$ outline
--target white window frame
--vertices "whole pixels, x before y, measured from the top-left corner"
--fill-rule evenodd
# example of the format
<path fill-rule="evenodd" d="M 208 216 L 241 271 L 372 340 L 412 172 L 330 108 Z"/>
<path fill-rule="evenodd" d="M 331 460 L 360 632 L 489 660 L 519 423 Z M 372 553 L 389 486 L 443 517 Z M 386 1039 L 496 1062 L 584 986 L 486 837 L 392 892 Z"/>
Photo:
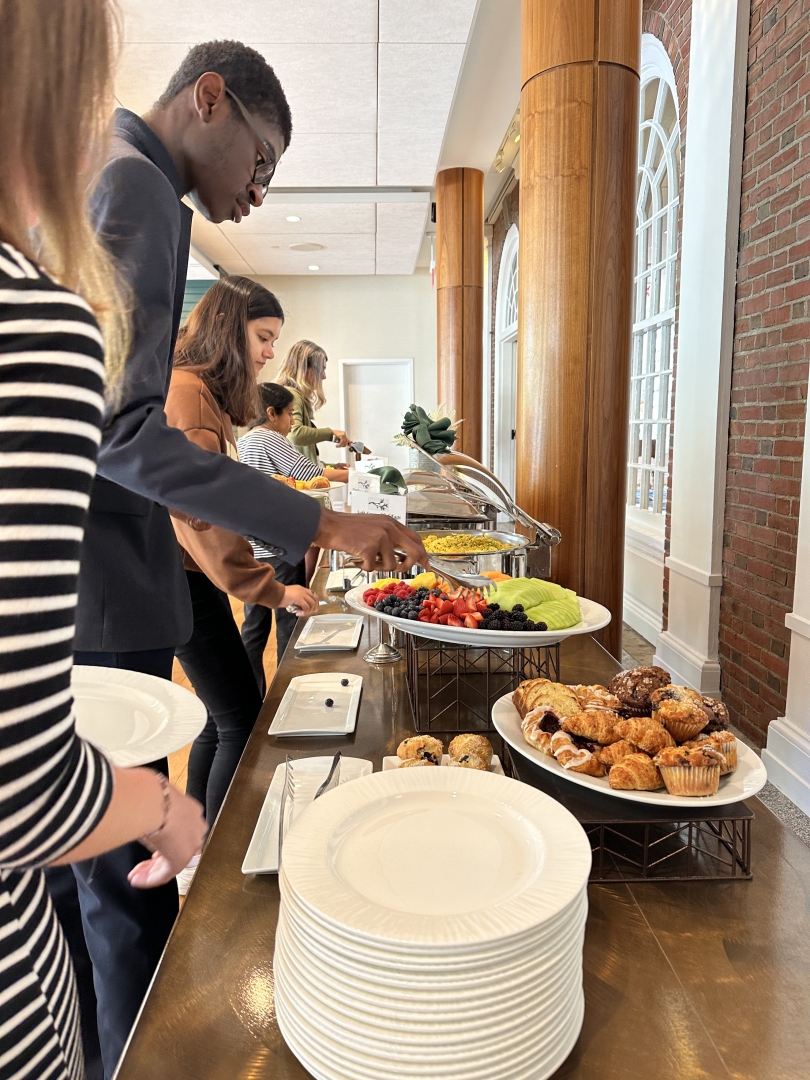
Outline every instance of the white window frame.
<path fill-rule="evenodd" d="M 672 413 L 672 363 L 676 313 L 675 304 L 675 283 L 678 213 L 681 195 L 677 158 L 680 138 L 679 104 L 673 68 L 663 44 L 652 35 L 644 34 L 642 40 L 641 95 L 652 80 L 658 80 L 670 90 L 675 108 L 675 124 L 669 138 L 656 121 L 640 121 L 639 147 L 645 128 L 653 128 L 665 148 L 659 163 L 651 172 L 649 150 L 656 140 L 649 138 L 645 162 L 639 166 L 640 180 L 637 195 L 637 216 L 633 340 L 631 358 L 631 379 L 626 498 L 627 524 L 659 536 L 663 543 L 666 487 Z M 645 302 L 660 274 L 665 275 L 668 296 L 659 309 L 650 311 Z M 650 187 L 653 192 L 652 217 L 641 220 L 639 209 Z M 642 244 L 646 236 L 650 237 L 652 256 L 639 274 Z M 660 205 L 660 181 L 665 169 L 669 174 L 668 203 Z M 659 252 L 660 233 L 655 224 L 666 219 L 667 248 Z M 664 361 L 652 362 L 648 351 L 652 345 Z M 651 450 L 653 435 L 657 433 L 656 456 L 653 464 Z M 644 416 L 640 416 L 642 388 L 646 384 Z M 633 449 L 641 442 L 641 460 L 630 460 L 636 456 Z M 636 493 L 639 488 L 645 505 L 637 506 Z M 664 99 L 660 95 L 655 109 L 659 109 Z M 657 389 L 658 408 L 652 407 Z M 651 487 L 653 506 L 648 506 Z"/>
<path fill-rule="evenodd" d="M 504 400 L 501 391 L 503 384 L 505 347 L 517 341 L 518 331 L 519 254 L 519 230 L 517 224 L 512 224 L 506 235 L 500 261 L 496 299 L 494 378 L 493 468 L 496 475 L 501 471 L 502 449 L 511 439 L 511 428 L 507 429 Z M 513 268 L 517 271 L 517 285 L 514 296 L 514 318 L 509 318 L 508 304 Z M 518 392 L 515 386 L 512 391 Z"/>

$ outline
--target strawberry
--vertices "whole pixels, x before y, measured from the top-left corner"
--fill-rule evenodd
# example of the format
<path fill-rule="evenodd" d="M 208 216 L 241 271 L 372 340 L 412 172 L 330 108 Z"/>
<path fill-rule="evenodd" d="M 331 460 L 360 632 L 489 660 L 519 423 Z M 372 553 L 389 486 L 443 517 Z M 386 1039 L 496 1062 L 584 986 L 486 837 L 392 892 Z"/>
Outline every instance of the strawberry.
<path fill-rule="evenodd" d="M 466 628 L 473 629 L 477 629 L 478 624 L 471 614 L 467 614 L 464 618 L 463 624 Z"/>
<path fill-rule="evenodd" d="M 454 613 L 454 603 L 448 599 L 441 602 L 438 608 L 439 614 L 442 615 Z"/>
<path fill-rule="evenodd" d="M 443 614 L 438 617 L 438 623 L 444 625 L 448 625 L 450 619 L 454 619 L 456 617 L 451 614 Z M 457 624 L 460 625 L 460 622 Z"/>
<path fill-rule="evenodd" d="M 461 627 L 463 624 L 460 618 L 454 615 L 450 614 L 446 616 L 447 621 L 447 625 L 457 627 Z"/>
<path fill-rule="evenodd" d="M 460 598 L 453 603 L 453 614 L 462 619 L 468 612 L 467 600 Z"/>

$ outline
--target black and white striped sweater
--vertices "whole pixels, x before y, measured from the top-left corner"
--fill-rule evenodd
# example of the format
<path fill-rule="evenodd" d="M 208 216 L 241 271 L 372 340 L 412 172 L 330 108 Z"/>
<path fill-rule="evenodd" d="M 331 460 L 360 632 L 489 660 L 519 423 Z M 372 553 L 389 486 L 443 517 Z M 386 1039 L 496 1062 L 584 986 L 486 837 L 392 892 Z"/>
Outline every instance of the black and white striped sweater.
<path fill-rule="evenodd" d="M 73 974 L 67 949 L 48 897 L 41 868 L 74 847 L 97 826 L 113 793 L 107 759 L 75 734 L 70 683 L 79 556 L 99 440 L 103 397 L 103 346 L 98 324 L 85 301 L 54 283 L 10 246 L 0 243 L 0 1080 L 80 1080 L 83 1066 Z"/>

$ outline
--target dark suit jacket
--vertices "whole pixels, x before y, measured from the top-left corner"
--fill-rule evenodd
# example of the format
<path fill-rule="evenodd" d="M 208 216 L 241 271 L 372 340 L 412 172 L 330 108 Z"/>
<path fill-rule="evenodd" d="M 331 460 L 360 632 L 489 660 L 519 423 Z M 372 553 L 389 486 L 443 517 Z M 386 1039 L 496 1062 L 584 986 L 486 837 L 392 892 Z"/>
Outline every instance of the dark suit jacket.
<path fill-rule="evenodd" d="M 133 344 L 127 366 L 122 399 L 104 430 L 82 554 L 75 649 L 85 651 L 129 651 L 165 648 L 185 643 L 192 633 L 192 611 L 180 552 L 166 507 L 173 507 L 243 535 L 262 539 L 283 550 L 286 562 L 299 562 L 317 531 L 320 508 L 315 501 L 249 467 L 193 445 L 180 430 L 168 426 L 164 410 L 184 292 L 189 251 L 192 211 L 181 202 L 183 185 L 165 146 L 140 118 L 125 110 L 117 110 L 112 151 L 91 204 L 95 223 L 122 270 L 132 292 Z"/>

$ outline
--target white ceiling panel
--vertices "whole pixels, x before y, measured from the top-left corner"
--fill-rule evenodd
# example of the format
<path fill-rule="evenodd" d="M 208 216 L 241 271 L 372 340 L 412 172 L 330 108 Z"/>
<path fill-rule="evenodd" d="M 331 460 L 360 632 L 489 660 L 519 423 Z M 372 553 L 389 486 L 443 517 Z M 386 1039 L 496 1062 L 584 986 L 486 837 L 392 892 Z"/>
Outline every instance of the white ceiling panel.
<path fill-rule="evenodd" d="M 149 44 L 125 44 L 122 50 L 115 81 L 116 97 L 123 106 L 137 113 L 148 112 L 165 89 L 171 77 L 188 51 L 188 44 Z"/>
<path fill-rule="evenodd" d="M 237 245 L 242 235 L 285 235 L 290 243 L 297 242 L 305 233 L 324 235 L 347 233 L 375 233 L 376 227 L 375 203 L 293 203 L 287 204 L 268 201 L 261 208 L 252 210 L 250 215 L 240 223 L 226 222 L 220 226 L 222 232 Z M 287 222 L 287 217 L 292 215 L 300 218 L 300 222 Z"/>
<path fill-rule="evenodd" d="M 379 41 L 384 42 L 439 43 L 466 43 L 479 0 L 379 0 Z"/>
<path fill-rule="evenodd" d="M 378 137 L 378 184 L 383 185 L 399 185 L 407 184 L 430 187 L 434 181 L 443 139 L 443 132 L 435 131 L 418 134 L 406 133 L 381 133 Z"/>
<path fill-rule="evenodd" d="M 427 196 L 424 204 L 379 204 L 377 208 L 376 265 L 376 274 L 409 274 L 413 273 L 423 238 L 429 205 Z"/>
<path fill-rule="evenodd" d="M 257 42 L 298 43 L 327 42 L 373 42 L 377 40 L 378 20 L 378 0 L 234 0 L 119 0 L 125 16 L 125 36 L 127 41 L 192 43 L 216 39 L 235 38 L 250 44 Z"/>
<path fill-rule="evenodd" d="M 289 149 L 282 158 L 275 173 L 274 184 L 280 187 L 305 188 L 311 187 L 372 186 L 376 183 L 376 138 L 374 134 L 331 134 L 311 135 L 296 133 Z"/>
<path fill-rule="evenodd" d="M 291 106 L 294 133 L 374 133 L 377 121 L 377 44 L 347 44 L 283 45 L 273 43 L 256 46 L 275 70 Z"/>
<path fill-rule="evenodd" d="M 405 132 L 444 131 L 455 91 L 465 47 L 459 44 L 380 44 L 379 49 L 379 103 L 378 124 L 380 133 Z"/>
<path fill-rule="evenodd" d="M 238 262 L 250 263 L 243 252 L 237 249 L 216 225 L 203 218 L 199 213 L 195 212 L 193 217 L 192 228 L 192 245 L 213 263 L 221 266 L 229 272 L 243 272 L 232 269 Z M 255 271 L 249 270 L 244 272 L 251 273 Z"/>
<path fill-rule="evenodd" d="M 353 273 L 368 274 L 375 273 L 375 238 L 373 234 L 329 236 L 327 246 L 322 250 L 314 252 L 294 252 L 289 249 L 289 237 L 283 236 L 246 236 L 239 246 L 239 251 L 257 274 L 310 274 L 309 265 L 319 265 L 321 275 Z"/>

